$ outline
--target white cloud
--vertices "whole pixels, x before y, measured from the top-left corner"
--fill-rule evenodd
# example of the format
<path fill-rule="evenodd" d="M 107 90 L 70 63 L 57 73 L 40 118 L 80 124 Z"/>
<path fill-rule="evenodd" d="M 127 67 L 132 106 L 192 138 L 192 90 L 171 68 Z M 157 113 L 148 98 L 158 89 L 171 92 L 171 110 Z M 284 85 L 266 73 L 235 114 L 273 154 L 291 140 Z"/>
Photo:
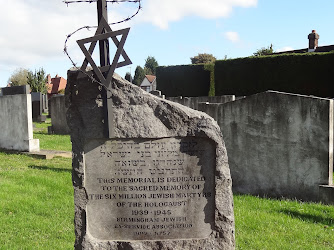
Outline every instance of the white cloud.
<path fill-rule="evenodd" d="M 257 6 L 257 0 L 158 0 L 143 0 L 143 10 L 140 16 L 141 21 L 150 22 L 159 27 L 163 29 L 169 28 L 168 27 L 169 22 L 177 21 L 187 16 L 196 16 L 208 19 L 211 19 L 224 17 L 228 17 L 232 11 L 234 7 L 244 7 L 244 8 Z"/>
<path fill-rule="evenodd" d="M 64 60 L 64 64 L 68 63 L 69 67 L 71 66 L 63 52 L 64 43 L 67 35 L 79 28 L 87 25 L 91 26 L 97 23 L 96 3 L 80 3 L 65 5 L 62 0 L 49 0 L 45 1 L 37 0 L 13 0 L 9 1 L 2 1 L 0 11 L 0 22 L 2 26 L 0 36 L 0 76 L 4 77 L 9 74 L 16 68 L 21 67 L 34 69 L 35 65 L 44 65 L 48 62 Z M 195 16 L 210 19 L 224 17 L 228 17 L 232 11 L 234 7 L 252 7 L 257 5 L 258 0 L 148 0 L 142 0 L 142 5 L 143 9 L 137 17 L 130 23 L 126 23 L 126 25 L 144 22 L 149 22 L 161 28 L 167 28 L 169 23 L 175 21 L 179 20 L 187 16 Z M 132 15 L 136 9 L 136 4 L 110 4 L 109 22 L 113 22 Z M 89 33 L 86 31 L 80 31 L 69 40 L 68 47 L 70 54 L 75 58 L 77 63 L 82 64 L 80 58 L 81 53 L 75 41 L 81 38 L 93 35 L 95 31 L 94 29 Z M 124 24 L 113 28 L 114 29 L 122 28 Z M 5 83 L 1 79 L 0 86 Z"/>
<path fill-rule="evenodd" d="M 224 34 L 225 38 L 234 43 L 239 42 L 240 40 L 239 34 L 237 32 L 231 31 L 226 32 Z"/>
<path fill-rule="evenodd" d="M 63 46 L 67 35 L 77 28 L 89 24 L 94 16 L 94 8 L 91 15 L 83 5 L 80 12 L 78 8 L 67 8 L 65 4 L 57 0 L 42 1 L 32 0 L 12 0 L 3 2 L 0 11 L 0 22 L 2 26 L 0 37 L 0 61 L 2 65 L 23 67 L 27 67 L 41 60 L 49 58 L 59 57 L 63 57 Z"/>
<path fill-rule="evenodd" d="M 0 23 L 2 24 L 0 38 L 0 65 L 25 67 L 37 61 L 53 57 L 63 57 L 63 47 L 67 35 L 80 27 L 88 25 L 96 25 L 97 20 L 96 13 L 96 3 L 83 3 L 69 4 L 68 7 L 60 0 L 50 0 L 46 1 L 34 0 L 12 0 L 3 2 L 0 9 Z M 227 17 L 231 12 L 233 7 L 249 7 L 257 5 L 257 0 L 175 0 L 142 0 L 142 5 L 143 9 L 133 22 L 150 22 L 162 28 L 167 28 L 169 22 L 179 20 L 186 16 L 193 15 L 205 18 L 212 18 Z M 109 8 L 109 21 L 111 22 L 120 20 L 124 17 L 131 16 L 135 10 L 137 4 L 112 4 Z M 76 38 L 84 37 L 87 32 L 81 31 L 77 36 L 73 37 L 68 44 L 69 49 L 77 49 Z M 114 28 L 122 28 L 122 26 L 118 26 Z M 93 35 L 94 29 L 89 35 Z"/>

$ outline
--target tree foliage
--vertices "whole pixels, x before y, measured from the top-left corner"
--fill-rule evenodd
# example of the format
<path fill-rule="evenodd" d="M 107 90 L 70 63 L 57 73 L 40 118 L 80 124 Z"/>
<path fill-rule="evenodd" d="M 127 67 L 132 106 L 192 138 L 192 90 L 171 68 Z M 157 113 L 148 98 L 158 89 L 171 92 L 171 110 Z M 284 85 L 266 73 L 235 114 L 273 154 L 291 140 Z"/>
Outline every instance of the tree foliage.
<path fill-rule="evenodd" d="M 156 75 L 156 68 L 159 66 L 158 63 L 154 57 L 150 56 L 149 55 L 145 61 L 144 69 L 146 74 L 149 75 Z"/>
<path fill-rule="evenodd" d="M 130 72 L 127 72 L 125 76 L 125 79 L 130 82 L 132 83 L 133 80 Z"/>
<path fill-rule="evenodd" d="M 152 70 L 151 68 L 145 67 L 144 68 L 145 75 L 155 75 L 155 74 Z"/>
<path fill-rule="evenodd" d="M 269 55 L 274 53 L 273 47 L 272 43 L 271 45 L 267 47 L 268 48 L 263 47 L 260 49 L 259 49 L 254 53 L 252 54 L 255 56 L 260 56 Z"/>
<path fill-rule="evenodd" d="M 145 72 L 143 68 L 139 66 L 136 67 L 136 68 L 134 77 L 133 82 L 135 85 L 140 86 L 140 85 L 144 79 L 145 77 Z"/>
<path fill-rule="evenodd" d="M 29 70 L 22 68 L 20 68 L 15 70 L 8 80 L 8 82 L 12 85 L 10 86 L 15 86 L 26 85 L 27 83 L 27 79 L 29 71 Z"/>
<path fill-rule="evenodd" d="M 46 75 L 44 69 L 42 68 L 37 71 L 36 72 L 36 69 L 34 73 L 30 71 L 28 72 L 27 83 L 28 85 L 29 83 L 32 92 L 36 92 L 47 93 L 47 84 L 46 86 L 47 80 Z"/>
<path fill-rule="evenodd" d="M 215 62 L 216 60 L 216 59 L 212 54 L 202 53 L 197 54 L 199 55 L 190 58 L 192 64 L 203 64 L 201 63 L 207 64 L 211 64 Z"/>

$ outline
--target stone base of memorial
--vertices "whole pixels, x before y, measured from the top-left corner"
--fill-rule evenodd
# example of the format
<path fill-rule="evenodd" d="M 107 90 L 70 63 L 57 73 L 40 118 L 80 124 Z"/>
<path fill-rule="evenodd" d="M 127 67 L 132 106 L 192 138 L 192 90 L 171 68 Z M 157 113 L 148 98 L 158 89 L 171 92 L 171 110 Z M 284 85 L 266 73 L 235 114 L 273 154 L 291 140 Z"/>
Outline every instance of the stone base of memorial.
<path fill-rule="evenodd" d="M 108 110 L 109 121 L 113 121 L 109 139 L 104 137 L 104 121 L 103 102 L 101 98 L 101 87 L 79 72 L 69 70 L 68 75 L 68 82 L 66 90 L 67 118 L 71 133 L 73 152 L 73 184 L 74 188 L 76 249 L 231 249 L 235 248 L 232 185 L 225 147 L 219 127 L 213 119 L 205 114 L 151 95 L 116 75 L 110 84 L 112 108 Z"/>

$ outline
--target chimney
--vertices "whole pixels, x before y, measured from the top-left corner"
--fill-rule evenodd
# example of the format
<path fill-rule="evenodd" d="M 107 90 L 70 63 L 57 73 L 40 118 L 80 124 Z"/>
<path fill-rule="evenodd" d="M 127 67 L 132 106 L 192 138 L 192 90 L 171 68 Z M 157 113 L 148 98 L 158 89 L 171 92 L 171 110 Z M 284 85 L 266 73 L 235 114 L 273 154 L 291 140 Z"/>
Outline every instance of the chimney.
<path fill-rule="evenodd" d="M 309 51 L 312 50 L 310 51 L 314 50 L 313 51 L 317 48 L 315 47 L 318 47 L 318 42 L 319 36 L 316 32 L 316 30 L 312 30 L 312 34 L 311 32 L 308 36 L 309 42 Z"/>

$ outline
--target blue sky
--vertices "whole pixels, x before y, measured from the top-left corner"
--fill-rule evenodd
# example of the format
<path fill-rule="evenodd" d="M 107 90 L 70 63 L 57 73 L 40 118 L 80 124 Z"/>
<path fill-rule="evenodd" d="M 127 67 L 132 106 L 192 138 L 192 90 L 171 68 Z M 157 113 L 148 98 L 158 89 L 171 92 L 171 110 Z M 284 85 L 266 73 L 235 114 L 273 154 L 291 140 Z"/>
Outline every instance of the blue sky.
<path fill-rule="evenodd" d="M 321 0 L 315 1 L 303 0 L 165 0 L 142 0 L 142 11 L 132 21 L 116 26 L 112 26 L 113 30 L 132 27 L 124 48 L 134 64 L 115 70 L 123 77 L 128 70 L 133 74 L 137 65 L 143 66 L 148 56 L 154 56 L 160 65 L 169 65 L 190 64 L 190 58 L 200 53 L 211 53 L 218 59 L 244 57 L 252 55 L 256 50 L 273 44 L 274 50 L 279 51 L 304 48 L 308 46 L 307 36 L 314 28 L 320 36 L 319 46 L 334 44 L 334 16 L 332 12 L 334 8 L 334 0 Z M 12 73 L 19 68 L 26 68 L 32 70 L 42 67 L 53 77 L 57 74 L 66 78 L 67 71 L 72 65 L 63 52 L 64 43 L 67 35 L 83 26 L 92 26 L 97 24 L 96 9 L 96 3 L 80 3 L 65 5 L 62 0 L 2 0 L 2 6 L 0 12 L 0 21 L 2 25 L 0 35 L 0 87 L 4 87 Z M 131 16 L 135 10 L 136 4 L 108 4 L 109 12 L 109 21 L 118 21 L 124 17 Z M 68 43 L 68 51 L 79 67 L 82 62 L 83 56 L 77 45 L 76 40 L 94 35 L 94 30 L 89 31 L 84 30 L 75 34 Z"/>

